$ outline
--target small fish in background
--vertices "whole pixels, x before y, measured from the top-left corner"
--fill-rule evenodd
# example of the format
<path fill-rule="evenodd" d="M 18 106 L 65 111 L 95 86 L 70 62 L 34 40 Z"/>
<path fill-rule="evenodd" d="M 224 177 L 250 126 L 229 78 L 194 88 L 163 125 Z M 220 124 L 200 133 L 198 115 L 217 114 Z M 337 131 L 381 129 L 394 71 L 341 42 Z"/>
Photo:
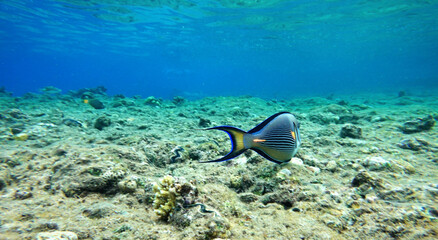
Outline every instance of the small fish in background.
<path fill-rule="evenodd" d="M 214 160 L 201 162 L 203 163 L 227 161 L 238 156 L 249 149 L 253 150 L 265 158 L 278 164 L 284 163 L 290 161 L 292 157 L 296 154 L 301 143 L 301 141 L 299 129 L 300 125 L 295 116 L 288 112 L 281 112 L 271 116 L 255 127 L 247 132 L 237 128 L 229 126 L 218 126 L 205 129 L 206 130 L 220 130 L 224 131 L 229 135 L 232 145 L 232 150 L 224 157 Z"/>
<path fill-rule="evenodd" d="M 91 106 L 96 109 L 104 109 L 105 107 L 103 103 L 97 99 L 83 99 L 83 101 L 85 104 L 89 104 Z"/>

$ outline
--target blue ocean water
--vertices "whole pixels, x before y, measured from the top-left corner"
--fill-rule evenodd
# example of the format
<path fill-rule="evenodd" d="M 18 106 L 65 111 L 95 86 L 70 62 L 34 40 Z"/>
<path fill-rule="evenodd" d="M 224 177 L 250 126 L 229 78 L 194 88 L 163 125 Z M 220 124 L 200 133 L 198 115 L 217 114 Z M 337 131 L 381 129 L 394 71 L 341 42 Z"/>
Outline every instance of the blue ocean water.
<path fill-rule="evenodd" d="M 301 95 L 358 92 L 365 91 L 395 91 L 421 88 L 431 89 L 438 88 L 438 1 L 425 1 L 305 0 L 289 1 L 273 0 L 60 0 L 2 0 L 0 6 L 0 85 L 18 96 L 51 85 L 66 91 L 74 89 L 104 85 L 110 94 L 140 95 L 144 97 L 150 95 L 167 98 L 177 95 L 196 97 L 227 95 L 248 95 L 287 98 Z"/>

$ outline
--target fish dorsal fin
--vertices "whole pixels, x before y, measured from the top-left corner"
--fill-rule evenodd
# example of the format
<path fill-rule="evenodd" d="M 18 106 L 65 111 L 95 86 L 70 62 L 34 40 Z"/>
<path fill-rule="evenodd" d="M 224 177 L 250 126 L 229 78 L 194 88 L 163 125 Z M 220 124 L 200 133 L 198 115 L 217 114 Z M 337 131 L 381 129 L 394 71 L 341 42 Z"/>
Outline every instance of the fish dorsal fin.
<path fill-rule="evenodd" d="M 266 125 L 278 116 L 282 114 L 291 114 L 288 112 L 280 112 L 278 113 L 277 113 L 271 116 L 258 125 L 252 129 L 247 132 L 249 133 L 253 133 L 258 132 L 263 129 Z"/>

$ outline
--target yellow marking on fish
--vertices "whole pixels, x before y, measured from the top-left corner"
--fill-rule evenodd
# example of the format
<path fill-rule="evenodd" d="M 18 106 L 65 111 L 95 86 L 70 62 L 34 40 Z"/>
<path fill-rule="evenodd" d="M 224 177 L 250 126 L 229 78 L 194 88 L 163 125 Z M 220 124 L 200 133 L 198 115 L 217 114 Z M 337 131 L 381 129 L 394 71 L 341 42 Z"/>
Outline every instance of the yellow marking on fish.
<path fill-rule="evenodd" d="M 84 99 L 83 101 L 86 105 L 87 103 L 88 105 L 89 101 L 88 99 Z"/>
<path fill-rule="evenodd" d="M 265 139 L 255 139 L 252 141 L 257 142 L 264 142 L 267 140 Z"/>
<path fill-rule="evenodd" d="M 296 140 L 296 136 L 294 131 L 291 131 L 291 134 L 294 140 Z"/>

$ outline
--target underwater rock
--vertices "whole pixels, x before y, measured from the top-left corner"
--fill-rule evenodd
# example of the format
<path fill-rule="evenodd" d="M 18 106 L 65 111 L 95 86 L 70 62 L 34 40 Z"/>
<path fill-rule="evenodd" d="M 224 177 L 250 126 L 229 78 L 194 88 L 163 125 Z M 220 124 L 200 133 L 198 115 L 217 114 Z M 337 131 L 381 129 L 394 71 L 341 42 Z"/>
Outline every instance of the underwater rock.
<path fill-rule="evenodd" d="M 112 182 L 118 181 L 124 178 L 128 173 L 128 169 L 127 169 L 122 165 L 120 165 L 109 169 L 102 174 L 101 177 L 107 181 Z"/>
<path fill-rule="evenodd" d="M 131 106 L 135 106 L 135 102 L 125 99 L 120 99 L 116 101 L 111 105 L 114 107 L 119 107 L 124 106 L 126 107 Z"/>
<path fill-rule="evenodd" d="M 117 208 L 113 205 L 108 203 L 95 203 L 90 207 L 82 211 L 82 214 L 88 218 L 97 219 L 103 218 L 108 216 Z"/>
<path fill-rule="evenodd" d="M 258 200 L 258 196 L 252 193 L 241 193 L 243 194 L 239 194 L 239 198 L 242 202 L 249 203 L 254 202 Z"/>
<path fill-rule="evenodd" d="M 185 101 L 186 103 L 186 99 L 180 96 L 175 96 L 174 98 L 173 96 L 172 103 L 174 103 L 176 105 L 182 105 Z"/>
<path fill-rule="evenodd" d="M 0 191 L 4 189 L 7 185 L 6 180 L 5 182 L 5 178 L 4 180 L 1 176 L 0 179 Z"/>
<path fill-rule="evenodd" d="M 82 99 L 93 99 L 95 97 L 93 93 L 88 91 L 84 92 L 80 95 L 81 100 Z"/>
<path fill-rule="evenodd" d="M 406 96 L 406 91 L 402 91 L 404 90 L 398 92 L 398 97 L 402 97 Z"/>
<path fill-rule="evenodd" d="M 23 128 L 25 128 L 24 124 L 15 124 L 15 125 L 10 127 L 10 132 L 14 135 L 18 134 L 22 132 L 23 132 Z"/>
<path fill-rule="evenodd" d="M 407 187 L 405 188 L 398 187 L 385 191 L 379 191 L 378 195 L 381 199 L 385 200 L 396 201 L 400 202 L 401 201 L 406 201 L 409 199 L 411 200 L 416 198 L 416 192 L 414 189 Z"/>
<path fill-rule="evenodd" d="M 255 178 L 247 174 L 243 174 L 242 176 L 234 176 L 230 178 L 230 182 L 229 184 L 230 188 L 236 189 L 234 190 L 237 192 L 243 192 L 247 190 L 252 186 L 253 186 L 255 182 Z"/>
<path fill-rule="evenodd" d="M 383 183 L 381 179 L 377 179 L 373 177 L 366 171 L 361 171 L 353 178 L 352 182 L 351 182 L 353 187 L 359 187 L 364 184 L 368 184 L 374 187 L 382 187 L 383 185 Z"/>
<path fill-rule="evenodd" d="M 69 91 L 69 95 L 83 99 L 90 99 L 94 98 L 94 95 L 106 95 L 106 93 L 107 89 L 103 86 L 99 86 L 95 88 L 85 88 L 79 89 L 75 91 L 71 90 Z"/>
<path fill-rule="evenodd" d="M 57 230 L 59 229 L 59 225 L 55 222 L 42 222 L 44 223 L 40 223 L 36 229 L 41 230 L 39 231 L 44 230 L 42 231 L 47 230 Z"/>
<path fill-rule="evenodd" d="M 187 209 L 184 211 L 174 211 L 169 219 L 169 223 L 178 228 L 179 229 L 183 229 L 190 226 L 193 222 L 198 216 L 197 211 L 194 209 Z"/>
<path fill-rule="evenodd" d="M 107 127 L 111 125 L 111 119 L 109 119 L 109 118 L 105 116 L 100 116 L 102 117 L 97 118 L 94 124 L 94 127 L 99 130 L 103 130 L 104 127 Z"/>
<path fill-rule="evenodd" d="M 385 116 L 374 116 L 369 120 L 374 123 L 377 122 L 383 122 L 391 119 L 389 118 L 391 117 Z"/>
<path fill-rule="evenodd" d="M 290 177 L 292 174 L 290 170 L 288 169 L 283 169 L 279 171 L 278 174 L 283 176 L 286 177 Z"/>
<path fill-rule="evenodd" d="M 83 127 L 82 123 L 80 121 L 68 118 L 67 119 L 63 119 L 62 123 L 66 125 L 67 126 L 73 127 L 71 126 L 78 127 Z"/>
<path fill-rule="evenodd" d="M 343 138 L 347 138 L 345 137 L 353 138 L 357 139 L 362 137 L 362 130 L 361 128 L 351 124 L 347 124 L 343 126 L 341 130 L 340 135 Z"/>
<path fill-rule="evenodd" d="M 357 123 L 361 118 L 357 115 L 351 114 L 347 114 L 349 115 L 341 115 L 337 121 L 336 122 L 337 124 L 352 123 Z"/>
<path fill-rule="evenodd" d="M 414 138 L 415 139 L 405 139 L 398 143 L 397 146 L 403 149 L 408 149 L 414 151 L 419 151 L 423 149 L 427 149 L 429 144 L 427 141 L 422 140 Z"/>
<path fill-rule="evenodd" d="M 387 168 L 390 167 L 390 161 L 387 160 L 382 157 L 378 156 L 371 156 L 373 157 L 368 157 L 360 161 L 362 165 L 370 170 L 382 170 Z"/>
<path fill-rule="evenodd" d="M 100 100 L 96 99 L 89 99 L 88 102 L 89 105 L 91 106 L 95 109 L 104 109 L 105 107 L 104 105 Z"/>
<path fill-rule="evenodd" d="M 209 222 L 209 223 L 205 225 L 207 226 L 207 230 L 202 233 L 202 238 L 197 238 L 200 239 L 215 239 L 228 238 L 231 233 L 230 234 L 229 228 L 230 230 L 230 225 L 226 219 L 222 218 L 215 218 Z"/>
<path fill-rule="evenodd" d="M 338 122 L 339 118 L 340 117 L 332 113 L 326 113 L 324 114 L 320 112 L 315 112 L 317 113 L 313 113 L 309 116 L 309 120 L 315 123 L 317 123 L 323 125 L 334 123 Z"/>
<path fill-rule="evenodd" d="M 109 169 L 104 172 L 99 168 L 92 167 L 88 169 L 82 173 L 80 178 L 67 181 L 67 183 L 63 186 L 62 190 L 67 197 L 72 197 L 91 192 L 103 193 L 108 194 L 117 192 L 119 189 L 117 185 L 119 181 L 125 177 L 128 173 L 127 169 L 121 166 L 117 166 Z"/>
<path fill-rule="evenodd" d="M 195 160 L 200 160 L 202 157 L 203 152 L 199 150 L 190 150 L 188 153 L 188 157 L 191 159 L 197 161 Z"/>
<path fill-rule="evenodd" d="M 338 218 L 328 213 L 321 216 L 321 221 L 328 227 L 336 231 L 340 232 L 345 229 L 344 223 Z"/>
<path fill-rule="evenodd" d="M 156 107 L 160 107 L 162 103 L 162 99 L 158 99 L 152 96 L 147 97 L 144 103 L 147 105 Z"/>
<path fill-rule="evenodd" d="M 68 231 L 57 231 L 53 232 L 41 232 L 36 235 L 36 240 L 78 240 L 78 237 L 76 233 Z"/>
<path fill-rule="evenodd" d="M 56 95 L 61 93 L 62 91 L 62 90 L 57 88 L 53 86 L 49 86 L 39 89 L 39 91 L 45 94 L 50 95 Z"/>
<path fill-rule="evenodd" d="M 27 191 L 23 191 L 17 190 L 14 194 L 14 199 L 24 200 L 25 199 L 31 198 L 33 195 L 32 193 Z"/>
<path fill-rule="evenodd" d="M 277 203 L 283 206 L 286 210 L 289 209 L 295 204 L 296 200 L 296 193 L 290 190 L 281 190 L 276 192 L 267 194 L 262 197 L 261 197 L 260 201 L 265 205 L 269 203 Z"/>
<path fill-rule="evenodd" d="M 24 141 L 28 140 L 29 136 L 27 133 L 20 133 L 15 135 L 12 137 L 16 140 L 20 141 Z"/>
<path fill-rule="evenodd" d="M 347 114 L 351 113 L 351 110 L 350 110 L 344 106 L 349 104 L 347 103 L 343 106 L 336 104 L 331 104 L 327 106 L 321 108 L 321 109 L 322 112 L 326 112 L 331 113 L 335 115 Z"/>
<path fill-rule="evenodd" d="M 67 154 L 67 151 L 66 150 L 61 148 L 57 148 L 53 153 L 54 156 L 63 156 Z"/>
<path fill-rule="evenodd" d="M 0 89 L 0 96 L 5 96 L 9 97 L 12 96 L 12 93 L 7 91 L 5 87 L 3 86 L 1 86 Z"/>
<path fill-rule="evenodd" d="M 9 169 L 7 167 L 0 165 L 0 191 L 7 187 L 9 185 L 10 185 L 12 180 L 11 177 Z"/>
<path fill-rule="evenodd" d="M 281 180 L 279 181 L 283 180 L 279 178 L 273 178 L 267 181 L 263 180 L 257 180 L 255 184 L 251 187 L 250 191 L 255 194 L 260 195 L 265 195 L 263 194 L 274 192 L 275 189 L 277 189 L 279 182 L 277 181 Z"/>
<path fill-rule="evenodd" d="M 399 128 L 403 133 L 407 134 L 420 132 L 430 130 L 435 124 L 435 120 L 432 115 L 428 115 L 427 117 L 422 118 L 418 118 L 418 119 L 414 121 L 410 121 L 406 122 L 401 126 Z"/>
<path fill-rule="evenodd" d="M 11 117 L 15 119 L 27 119 L 28 117 L 27 115 L 23 113 L 20 109 L 10 109 L 6 111 L 6 115 L 7 114 Z"/>
<path fill-rule="evenodd" d="M 296 165 L 300 165 L 300 166 L 304 165 L 304 163 L 302 159 L 295 157 L 293 157 L 290 162 L 291 163 Z"/>
<path fill-rule="evenodd" d="M 139 179 L 133 176 L 129 177 L 126 177 L 128 178 L 121 180 L 123 181 L 118 182 L 118 187 L 121 192 L 126 193 L 131 193 L 135 192 L 138 186 L 137 181 L 138 183 Z"/>
<path fill-rule="evenodd" d="M 318 175 L 321 171 L 321 169 L 317 167 L 312 166 L 308 166 L 307 169 L 316 175 Z"/>
<path fill-rule="evenodd" d="M 115 94 L 113 97 L 116 99 L 124 99 L 127 97 L 125 95 L 121 94 Z"/>
<path fill-rule="evenodd" d="M 349 105 L 349 104 L 346 100 L 340 99 L 342 100 L 338 100 L 337 103 L 338 105 L 345 106 Z"/>
<path fill-rule="evenodd" d="M 199 121 L 198 125 L 201 127 L 206 128 L 210 126 L 211 125 L 211 121 L 207 119 L 203 118 L 200 118 Z"/>
<path fill-rule="evenodd" d="M 88 177 L 84 177 L 79 181 L 81 182 L 74 182 L 70 183 L 62 189 L 66 197 L 73 197 L 79 195 L 84 192 L 96 192 L 103 193 L 109 189 L 110 187 L 108 183 L 105 179 L 99 177 L 87 176 Z"/>
<path fill-rule="evenodd" d="M 337 161 L 332 160 L 328 162 L 327 161 L 326 167 L 325 169 L 329 171 L 334 172 L 337 170 L 338 166 L 336 162 Z"/>

